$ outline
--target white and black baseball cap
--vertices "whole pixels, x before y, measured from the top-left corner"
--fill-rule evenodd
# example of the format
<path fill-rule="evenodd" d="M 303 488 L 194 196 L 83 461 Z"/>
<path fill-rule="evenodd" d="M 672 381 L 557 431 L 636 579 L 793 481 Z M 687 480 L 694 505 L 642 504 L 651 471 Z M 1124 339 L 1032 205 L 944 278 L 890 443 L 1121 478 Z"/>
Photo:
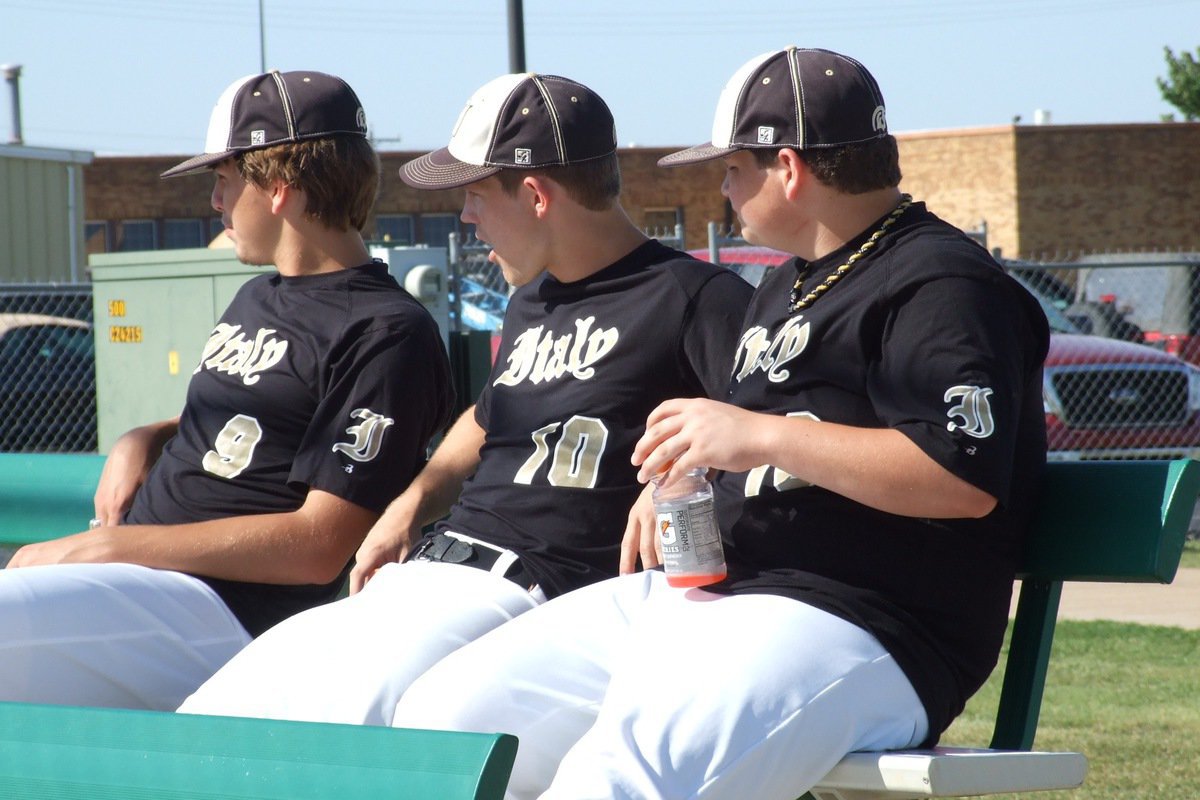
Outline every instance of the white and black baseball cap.
<path fill-rule="evenodd" d="M 366 117 L 357 95 L 345 81 L 333 75 L 310 71 L 271 72 L 243 77 L 232 84 L 223 92 L 212 111 L 203 154 L 193 157 L 162 173 L 163 178 L 192 174 L 203 171 L 239 153 L 291 142 L 342 135 L 367 137 Z"/>
<path fill-rule="evenodd" d="M 849 57 L 823 49 L 788 48 L 759 55 L 739 68 L 726 84 L 719 98 L 713 125 L 711 142 L 667 155 L 657 162 L 660 167 L 672 167 L 712 160 L 743 149 L 791 147 L 796 150 L 837 147 L 882 138 L 888 134 L 884 101 L 875 79 L 861 63 Z"/>
<path fill-rule="evenodd" d="M 579 164 L 611 155 L 616 149 L 615 123 L 608 105 L 590 88 L 561 76 L 521 73 L 504 75 L 488 82 L 473 94 L 458 118 L 448 146 L 406 163 L 399 172 L 404 183 L 420 189 L 451 189 L 482 180 L 504 169 L 531 169 Z"/>

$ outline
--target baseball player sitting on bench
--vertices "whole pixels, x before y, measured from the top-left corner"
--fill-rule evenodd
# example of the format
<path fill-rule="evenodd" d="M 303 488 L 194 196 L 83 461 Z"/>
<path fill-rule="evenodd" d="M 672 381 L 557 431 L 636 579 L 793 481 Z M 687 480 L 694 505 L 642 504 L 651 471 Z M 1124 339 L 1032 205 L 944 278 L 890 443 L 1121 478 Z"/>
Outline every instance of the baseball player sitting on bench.
<path fill-rule="evenodd" d="M 407 685 L 446 654 L 552 598 L 617 573 L 621 539 L 630 506 L 642 491 L 630 459 L 649 412 L 662 400 L 723 392 L 751 287 L 728 270 L 697 261 L 644 236 L 618 203 L 620 184 L 614 123 L 605 101 L 578 82 L 550 75 L 512 74 L 488 82 L 471 97 L 446 148 L 406 164 L 401 175 L 409 185 L 431 190 L 466 186 L 462 217 L 493 249 L 489 257 L 518 288 L 509 301 L 496 363 L 477 404 L 461 416 L 417 479 L 389 508 L 358 551 L 350 598 L 292 617 L 251 644 L 187 700 L 180 711 L 386 725 Z M 434 534 L 421 538 L 421 529 L 448 511 Z"/>
<path fill-rule="evenodd" d="M 711 143 L 665 157 L 664 167 L 722 158 L 727 170 L 722 188 L 750 241 L 796 254 L 765 277 L 751 302 L 725 402 L 703 399 L 670 400 L 653 411 L 634 455 L 642 480 L 665 470 L 667 486 L 694 467 L 716 468 L 716 500 L 730 576 L 707 588 L 673 589 L 658 570 L 622 576 L 555 599 L 447 657 L 413 685 L 396 710 L 395 726 L 510 732 L 521 741 L 508 791 L 514 799 L 677 798 L 795 800 L 850 751 L 911 747 L 934 742 L 994 667 L 1005 628 L 1015 566 L 1046 452 L 1040 369 L 1049 338 L 1041 308 L 976 243 L 900 193 L 897 144 L 886 128 L 883 99 L 873 78 L 857 61 L 828 51 L 788 49 L 757 57 L 736 71 L 719 100 Z"/>
<path fill-rule="evenodd" d="M 208 130 L 206 153 L 170 169 L 163 177 L 211 171 L 215 182 L 211 199 L 242 262 L 276 267 L 242 286 L 210 335 L 189 385 L 180 417 L 129 431 L 113 444 L 96 491 L 93 530 L 20 549 L 0 576 L 0 700 L 172 710 L 254 636 L 291 614 L 335 598 L 366 531 L 423 465 L 431 437 L 449 423 L 453 396 L 445 349 L 433 318 L 369 255 L 360 232 L 379 191 L 379 163 L 366 135 L 365 115 L 353 90 L 339 78 L 316 72 L 273 72 L 236 81 L 219 99 Z"/>

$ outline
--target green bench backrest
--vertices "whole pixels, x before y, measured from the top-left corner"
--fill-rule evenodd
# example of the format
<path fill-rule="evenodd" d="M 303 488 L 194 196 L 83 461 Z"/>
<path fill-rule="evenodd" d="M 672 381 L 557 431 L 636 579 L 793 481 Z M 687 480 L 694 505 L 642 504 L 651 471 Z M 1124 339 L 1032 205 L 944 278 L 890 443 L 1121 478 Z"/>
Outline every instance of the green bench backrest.
<path fill-rule="evenodd" d="M 396 798 L 501 800 L 505 791 L 517 745 L 515 737 L 504 734 L 476 734 L 189 715 L 159 712 L 0 703 L 0 797 L 36 800 L 210 800 L 235 797 L 262 800 L 380 800 Z"/>
<path fill-rule="evenodd" d="M 42 541 L 85 530 L 94 512 L 92 501 L 105 458 L 96 454 L 34 454 L 0 453 L 0 543 L 14 545 Z"/>
<path fill-rule="evenodd" d="M 1186 458 L 1172 461 L 1129 461 L 1049 463 L 1039 506 L 1020 571 L 1022 577 L 1060 580 L 1170 583 L 1175 576 L 1200 482 L 1200 463 Z"/>
<path fill-rule="evenodd" d="M 1200 461 L 1182 459 L 1173 461 L 1136 461 L 1049 463 L 1038 508 L 1018 574 L 1022 581 L 991 748 L 1025 750 L 1033 747 L 1063 580 L 1170 583 L 1176 573 L 1200 486 Z"/>

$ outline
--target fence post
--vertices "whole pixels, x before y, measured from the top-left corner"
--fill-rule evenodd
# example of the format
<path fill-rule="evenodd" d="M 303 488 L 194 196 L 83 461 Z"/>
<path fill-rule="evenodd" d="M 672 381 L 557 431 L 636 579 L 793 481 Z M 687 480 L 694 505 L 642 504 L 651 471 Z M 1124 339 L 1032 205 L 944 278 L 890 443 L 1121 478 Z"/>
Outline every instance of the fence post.
<path fill-rule="evenodd" d="M 461 250 L 459 240 L 459 235 L 457 231 L 451 231 L 448 235 L 448 250 L 449 272 L 448 276 L 449 288 L 453 288 L 454 298 L 451 309 L 454 317 L 452 328 L 453 332 L 461 332 L 463 328 L 461 314 L 461 283 L 459 279 L 459 267 L 461 256 Z"/>
<path fill-rule="evenodd" d="M 714 220 L 707 223 L 709 257 L 710 263 L 720 264 L 717 224 Z"/>

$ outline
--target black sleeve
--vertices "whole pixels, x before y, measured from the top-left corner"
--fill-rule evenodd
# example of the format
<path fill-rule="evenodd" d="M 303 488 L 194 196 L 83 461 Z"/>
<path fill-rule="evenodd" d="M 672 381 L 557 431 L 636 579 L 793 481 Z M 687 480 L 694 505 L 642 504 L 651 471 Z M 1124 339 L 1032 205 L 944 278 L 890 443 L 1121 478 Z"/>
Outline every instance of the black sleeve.
<path fill-rule="evenodd" d="M 868 393 L 882 422 L 903 432 L 938 464 L 1004 502 L 1008 494 L 1022 410 L 1022 400 L 1033 353 L 1031 323 L 1002 278 L 997 281 L 948 276 L 911 287 L 899 301 L 886 326 L 879 361 L 868 372 Z"/>
<path fill-rule="evenodd" d="M 682 362 L 702 388 L 708 398 L 723 400 L 727 395 L 728 385 L 747 307 L 754 288 L 731 270 L 719 270 L 699 286 L 691 301 L 681 338 Z"/>
<path fill-rule="evenodd" d="M 429 439 L 448 423 L 453 401 L 448 362 L 437 330 L 431 325 L 397 324 L 363 333 L 331 367 L 329 384 L 296 457 L 289 480 L 331 493 L 374 511 L 382 511 L 406 486 L 424 462 Z"/>

